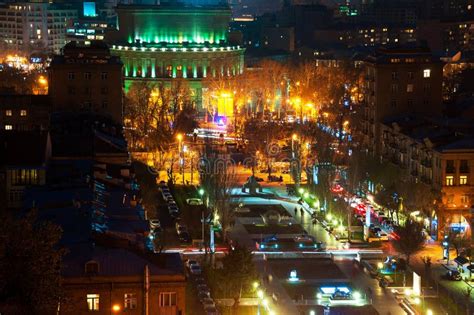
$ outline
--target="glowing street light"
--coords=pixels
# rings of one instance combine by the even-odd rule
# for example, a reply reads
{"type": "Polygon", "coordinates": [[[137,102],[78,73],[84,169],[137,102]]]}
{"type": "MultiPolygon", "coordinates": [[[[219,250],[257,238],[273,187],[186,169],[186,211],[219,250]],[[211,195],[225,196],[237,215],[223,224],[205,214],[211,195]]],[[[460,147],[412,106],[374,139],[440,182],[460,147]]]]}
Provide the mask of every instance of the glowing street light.
{"type": "Polygon", "coordinates": [[[434,314],[432,310],[430,309],[428,309],[426,313],[426,315],[433,315],[434,314]]]}
{"type": "Polygon", "coordinates": [[[120,311],[121,309],[120,305],[116,304],[115,303],[112,307],[112,311],[116,313],[120,311]]]}
{"type": "Polygon", "coordinates": [[[256,280],[254,283],[253,281],[253,285],[252,283],[254,289],[256,290],[259,286],[259,284],[256,280]]]}
{"type": "Polygon", "coordinates": [[[200,188],[198,192],[201,197],[203,196],[205,192],[204,189],[201,188],[201,190],[200,188]]]}
{"type": "Polygon", "coordinates": [[[257,293],[258,298],[262,299],[264,295],[263,291],[262,290],[258,290],[257,293]]]}

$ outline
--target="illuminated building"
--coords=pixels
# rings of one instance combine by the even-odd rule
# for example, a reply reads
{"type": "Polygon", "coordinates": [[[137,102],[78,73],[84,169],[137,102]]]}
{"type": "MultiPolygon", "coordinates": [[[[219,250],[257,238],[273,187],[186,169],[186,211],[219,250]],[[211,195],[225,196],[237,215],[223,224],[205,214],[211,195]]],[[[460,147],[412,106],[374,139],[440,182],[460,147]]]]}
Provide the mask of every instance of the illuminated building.
{"type": "Polygon", "coordinates": [[[71,20],[77,18],[78,14],[77,10],[68,5],[62,5],[43,2],[22,2],[18,3],[5,5],[0,7],[0,41],[5,44],[9,48],[29,54],[34,53],[50,53],[54,52],[58,53],[62,47],[66,44],[66,27],[71,20]]]}
{"type": "Polygon", "coordinates": [[[66,33],[66,41],[75,41],[84,44],[90,44],[91,41],[96,40],[104,40],[105,34],[106,32],[116,28],[116,16],[110,16],[106,9],[96,9],[96,2],[84,2],[81,16],[77,19],[73,20],[70,26],[68,26],[66,33]]]}
{"type": "Polygon", "coordinates": [[[230,20],[230,11],[228,7],[220,4],[196,6],[173,2],[163,3],[159,5],[121,5],[117,6],[118,22],[118,30],[106,38],[112,45],[112,54],[120,56],[124,66],[125,88],[128,89],[132,82],[138,81],[170,83],[172,79],[184,79],[188,82],[195,99],[196,104],[201,108],[203,87],[202,82],[205,77],[230,76],[242,73],[244,64],[244,49],[231,44],[228,39],[228,24],[230,20]]]}

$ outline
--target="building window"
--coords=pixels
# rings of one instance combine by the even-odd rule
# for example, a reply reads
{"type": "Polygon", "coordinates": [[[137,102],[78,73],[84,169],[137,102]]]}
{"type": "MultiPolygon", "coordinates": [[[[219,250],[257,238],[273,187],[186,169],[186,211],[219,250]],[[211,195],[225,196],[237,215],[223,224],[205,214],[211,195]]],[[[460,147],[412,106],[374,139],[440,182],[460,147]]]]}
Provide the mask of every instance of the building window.
{"type": "Polygon", "coordinates": [[[460,160],[460,172],[463,173],[469,173],[469,169],[468,162],[467,160],[460,160]]]}
{"type": "Polygon", "coordinates": [[[160,307],[164,307],[175,306],[177,305],[177,296],[176,292],[161,292],[159,296],[159,303],[160,307]]]}
{"type": "Polygon", "coordinates": [[[24,117],[27,116],[27,110],[22,109],[21,111],[20,109],[20,116],[24,117]]]}
{"type": "Polygon", "coordinates": [[[5,126],[5,130],[12,130],[13,128],[13,126],[8,124],[6,125],[5,126]]]}
{"type": "Polygon", "coordinates": [[[391,92],[394,93],[398,93],[398,84],[391,84],[391,92]]]}
{"type": "Polygon", "coordinates": [[[462,185],[467,185],[467,175],[461,175],[459,178],[459,184],[462,185]]]}
{"type": "Polygon", "coordinates": [[[137,295],[134,293],[128,293],[124,294],[124,308],[127,309],[136,309],[137,307],[137,295]]]}
{"type": "Polygon", "coordinates": [[[101,75],[101,80],[107,80],[108,74],[107,76],[107,72],[102,72],[101,75]]]}
{"type": "Polygon", "coordinates": [[[430,78],[431,74],[431,70],[429,69],[424,69],[423,72],[423,77],[426,78],[430,78]]]}
{"type": "Polygon", "coordinates": [[[450,175],[451,176],[446,176],[446,186],[453,186],[454,184],[454,177],[450,175]]]}
{"type": "Polygon", "coordinates": [[[106,101],[102,101],[102,108],[107,108],[108,104],[108,102],[106,101]]]}
{"type": "Polygon", "coordinates": [[[413,99],[408,99],[407,102],[408,106],[411,107],[412,107],[414,102],[413,103],[413,99]]]}
{"type": "Polygon", "coordinates": [[[87,298],[88,310],[91,311],[99,311],[99,301],[100,297],[99,294],[87,294],[87,298]]]}
{"type": "Polygon", "coordinates": [[[467,195],[461,195],[461,203],[464,204],[469,204],[469,196],[467,195]]]}
{"type": "Polygon", "coordinates": [[[454,202],[454,195],[452,194],[448,195],[447,196],[447,203],[449,204],[453,204],[454,202]]]}
{"type": "Polygon", "coordinates": [[[68,94],[71,95],[75,95],[75,88],[73,87],[68,87],[68,94]]]}
{"type": "Polygon", "coordinates": [[[91,93],[91,89],[89,87],[85,87],[84,89],[84,93],[85,95],[89,95],[91,93]]]}
{"type": "Polygon", "coordinates": [[[91,108],[92,106],[92,102],[90,101],[85,101],[84,104],[84,108],[91,108]]]}
{"type": "Polygon", "coordinates": [[[413,84],[407,84],[407,92],[409,93],[413,92],[414,86],[413,84]]]}
{"type": "Polygon", "coordinates": [[[8,109],[5,111],[5,115],[8,116],[12,116],[12,110],[8,109]]]}
{"type": "Polygon", "coordinates": [[[414,73],[412,72],[408,72],[408,77],[409,79],[413,79],[414,77],[414,73]]]}
{"type": "Polygon", "coordinates": [[[17,170],[12,170],[10,174],[11,176],[11,184],[12,186],[19,185],[31,185],[38,184],[39,182],[38,174],[36,169],[15,169],[17,170]]]}
{"type": "Polygon", "coordinates": [[[91,73],[89,72],[85,72],[84,75],[84,79],[89,80],[91,79],[91,73]]]}
{"type": "Polygon", "coordinates": [[[68,79],[70,80],[74,80],[75,78],[75,73],[73,72],[69,72],[68,75],[68,79]]]}
{"type": "Polygon", "coordinates": [[[392,80],[394,80],[398,79],[398,73],[396,72],[392,72],[392,75],[391,73],[392,80]]]}
{"type": "Polygon", "coordinates": [[[391,100],[391,106],[392,108],[396,108],[397,106],[397,100],[391,100]]]}
{"type": "Polygon", "coordinates": [[[424,84],[423,89],[425,93],[429,93],[431,89],[431,87],[429,83],[425,83],[427,84],[424,84]]]}
{"type": "Polygon", "coordinates": [[[101,94],[105,95],[106,93],[107,95],[108,91],[107,87],[102,87],[101,90],[101,94]]]}
{"type": "Polygon", "coordinates": [[[99,266],[98,262],[94,261],[90,261],[85,264],[85,273],[89,275],[97,275],[99,271],[99,266]]]}
{"type": "Polygon", "coordinates": [[[455,172],[454,161],[455,160],[446,160],[446,173],[453,173],[455,172]]]}

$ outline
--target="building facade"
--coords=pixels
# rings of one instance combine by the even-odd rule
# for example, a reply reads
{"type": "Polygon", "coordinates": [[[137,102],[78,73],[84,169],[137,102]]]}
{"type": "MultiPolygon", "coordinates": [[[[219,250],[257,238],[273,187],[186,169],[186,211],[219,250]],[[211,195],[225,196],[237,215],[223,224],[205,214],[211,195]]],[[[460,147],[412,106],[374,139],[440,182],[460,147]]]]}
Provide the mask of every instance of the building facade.
{"type": "Polygon", "coordinates": [[[49,113],[51,106],[50,97],[43,95],[19,95],[7,94],[5,95],[0,95],[0,130],[15,130],[19,131],[38,130],[47,130],[49,123],[49,113]]]}
{"type": "MultiPolygon", "coordinates": [[[[468,131],[463,127],[436,120],[432,121],[419,118],[413,119],[407,117],[398,121],[381,124],[382,135],[381,142],[381,157],[399,167],[400,171],[409,182],[426,184],[438,197],[438,205],[425,214],[430,217],[430,230],[433,237],[439,237],[451,231],[472,233],[470,229],[471,208],[474,201],[474,138],[456,130],[468,131]]],[[[421,209],[409,209],[415,211],[421,209]]]]}
{"type": "Polygon", "coordinates": [[[380,125],[387,118],[408,113],[423,113],[434,115],[441,114],[442,108],[442,72],[443,66],[442,62],[433,57],[427,49],[416,48],[418,49],[379,49],[377,53],[367,58],[365,62],[365,90],[363,112],[360,123],[360,141],[370,150],[380,152],[380,141],[381,136],[380,125]]]}
{"type": "Polygon", "coordinates": [[[112,45],[112,54],[119,55],[124,64],[125,85],[126,89],[134,82],[138,81],[170,83],[173,79],[185,79],[189,84],[199,109],[202,102],[203,79],[209,77],[238,75],[243,72],[244,63],[243,48],[233,45],[228,41],[227,34],[228,24],[230,20],[230,11],[228,7],[220,5],[198,6],[186,5],[172,2],[159,5],[119,5],[117,9],[118,17],[118,31],[109,35],[106,40],[112,45]]]}
{"type": "Polygon", "coordinates": [[[63,54],[54,56],[49,69],[49,91],[54,111],[85,112],[97,113],[110,117],[116,122],[121,123],[123,119],[123,112],[122,89],[123,85],[122,74],[122,63],[118,57],[112,56],[110,50],[104,42],[97,41],[87,45],[80,45],[75,42],[68,43],[63,50],[63,54]]]}
{"type": "Polygon", "coordinates": [[[62,47],[66,44],[66,29],[69,23],[79,15],[77,9],[67,5],[54,4],[45,2],[19,2],[17,3],[4,5],[0,7],[0,39],[5,48],[24,53],[29,55],[33,53],[58,53],[62,47]]]}
{"type": "Polygon", "coordinates": [[[135,314],[182,315],[186,314],[185,296],[186,284],[184,273],[184,268],[179,255],[169,254],[151,254],[147,257],[125,249],[102,248],[89,246],[88,250],[71,248],[72,253],[70,259],[66,256],[62,275],[64,289],[66,297],[65,303],[61,305],[60,314],[104,314],[135,314]]]}

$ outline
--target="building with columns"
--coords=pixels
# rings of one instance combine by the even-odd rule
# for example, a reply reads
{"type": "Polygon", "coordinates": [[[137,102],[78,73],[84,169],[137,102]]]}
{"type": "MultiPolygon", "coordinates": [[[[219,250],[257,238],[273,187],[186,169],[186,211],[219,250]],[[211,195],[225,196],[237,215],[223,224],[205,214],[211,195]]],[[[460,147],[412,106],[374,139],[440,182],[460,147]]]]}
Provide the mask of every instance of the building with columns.
{"type": "Polygon", "coordinates": [[[173,79],[184,79],[188,82],[199,110],[203,107],[203,79],[208,77],[225,76],[232,76],[242,73],[244,65],[244,49],[236,45],[232,45],[228,39],[228,26],[231,16],[231,12],[227,5],[219,3],[197,6],[191,3],[169,1],[156,5],[121,5],[117,6],[118,22],[118,30],[108,35],[107,40],[111,47],[113,54],[120,57],[124,65],[123,71],[125,80],[125,89],[129,88],[134,81],[163,82],[170,84],[173,79]]]}

